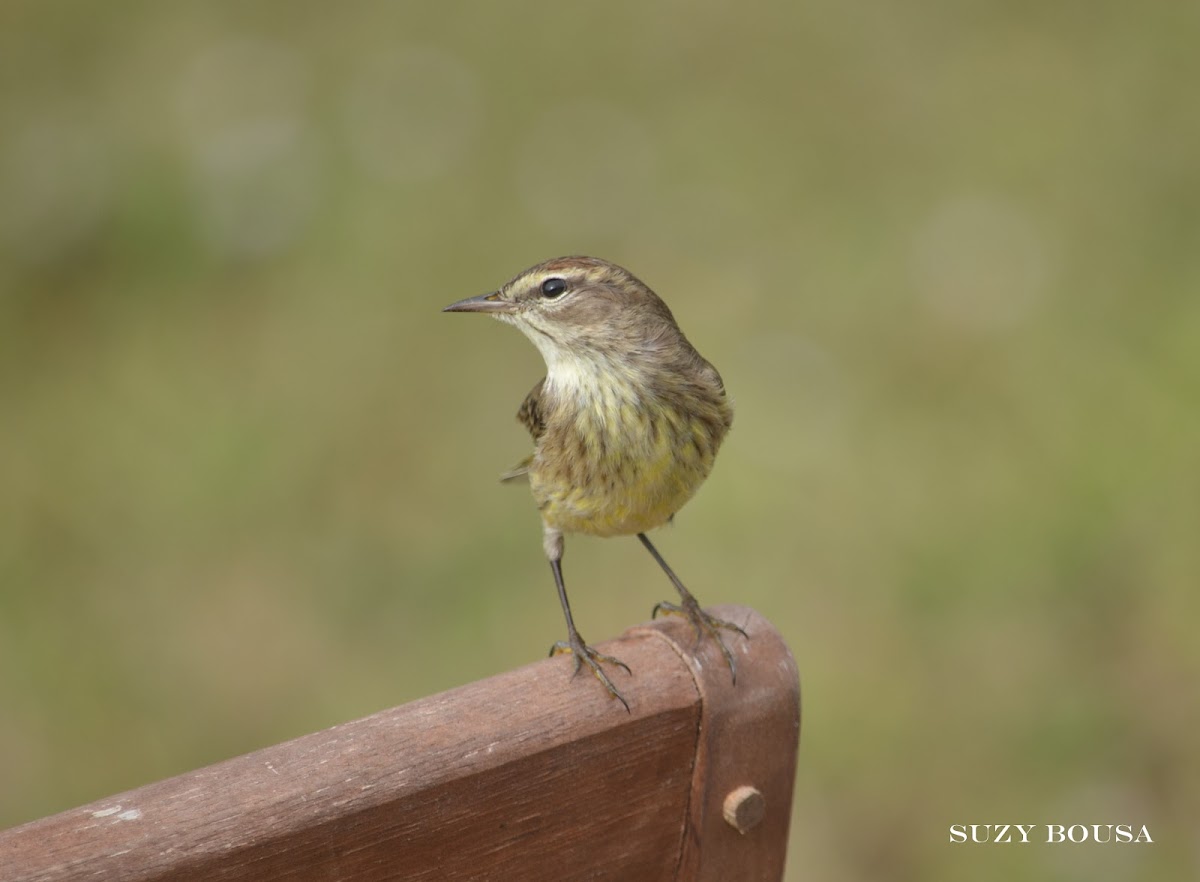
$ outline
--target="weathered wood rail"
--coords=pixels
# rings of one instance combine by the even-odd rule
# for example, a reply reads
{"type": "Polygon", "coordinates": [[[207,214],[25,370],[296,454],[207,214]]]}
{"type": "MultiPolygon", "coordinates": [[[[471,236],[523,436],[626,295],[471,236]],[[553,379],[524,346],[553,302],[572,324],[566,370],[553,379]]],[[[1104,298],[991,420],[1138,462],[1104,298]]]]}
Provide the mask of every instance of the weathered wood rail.
{"type": "Polygon", "coordinates": [[[616,680],[631,705],[630,714],[586,676],[570,678],[570,658],[550,659],[24,825],[0,834],[0,879],[9,882],[200,880],[696,880],[778,880],[782,877],[799,732],[799,687],[795,663],[778,633],[760,615],[745,607],[722,607],[716,614],[744,625],[752,639],[731,638],[738,663],[738,684],[709,640],[697,647],[688,623],[674,618],[640,626],[598,649],[626,660],[635,674],[616,680]]]}

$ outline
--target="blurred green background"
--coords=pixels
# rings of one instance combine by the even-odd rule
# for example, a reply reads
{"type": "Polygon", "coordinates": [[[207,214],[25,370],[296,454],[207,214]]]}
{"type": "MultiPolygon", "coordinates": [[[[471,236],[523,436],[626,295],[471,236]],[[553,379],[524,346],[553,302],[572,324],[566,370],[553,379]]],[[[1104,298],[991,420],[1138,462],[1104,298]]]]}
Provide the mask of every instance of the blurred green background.
{"type": "MultiPolygon", "coordinates": [[[[784,631],[801,667],[806,712],[788,872],[792,880],[1191,879],[1200,877],[1200,598],[1200,120],[1197,4],[920,2],[702,3],[98,3],[9,0],[0,11],[0,826],[12,825],[535,660],[564,632],[528,493],[495,482],[529,447],[514,410],[543,369],[535,349],[511,328],[438,310],[557,253],[594,253],[628,266],[668,300],[688,335],[724,375],[738,414],[712,479],[657,544],[703,601],[752,604],[784,631]],[[1146,823],[1155,845],[950,846],[950,823],[1146,823]]],[[[644,618],[670,588],[636,541],[569,541],[567,571],[580,628],[596,642],[644,618]]]]}

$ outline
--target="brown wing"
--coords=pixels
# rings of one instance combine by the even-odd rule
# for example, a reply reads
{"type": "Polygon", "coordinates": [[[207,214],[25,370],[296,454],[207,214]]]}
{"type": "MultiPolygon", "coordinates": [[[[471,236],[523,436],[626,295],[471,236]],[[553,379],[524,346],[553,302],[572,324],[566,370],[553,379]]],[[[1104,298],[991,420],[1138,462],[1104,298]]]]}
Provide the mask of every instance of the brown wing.
{"type": "Polygon", "coordinates": [[[535,442],[539,439],[544,432],[546,427],[545,421],[540,406],[545,377],[536,383],[524,400],[517,413],[517,419],[527,428],[535,442]]]}
{"type": "MultiPolygon", "coordinates": [[[[544,378],[536,383],[519,408],[516,418],[528,429],[535,444],[545,431],[545,421],[540,408],[541,396],[545,380],[544,378]]],[[[525,477],[534,457],[530,455],[508,471],[501,475],[501,481],[506,482],[525,477]]]]}

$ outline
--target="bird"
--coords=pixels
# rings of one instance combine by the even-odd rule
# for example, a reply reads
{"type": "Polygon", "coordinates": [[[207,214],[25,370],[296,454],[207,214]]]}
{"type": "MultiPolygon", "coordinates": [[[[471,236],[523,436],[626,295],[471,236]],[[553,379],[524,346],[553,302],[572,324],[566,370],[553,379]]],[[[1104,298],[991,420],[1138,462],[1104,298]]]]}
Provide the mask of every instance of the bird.
{"type": "Polygon", "coordinates": [[[443,312],[486,314],[518,328],[534,343],[545,361],[546,375],[533,386],[516,414],[532,437],[534,451],[500,478],[504,482],[527,480],[543,524],[543,542],[566,623],[568,639],[554,643],[549,654],[572,653],[577,674],[584,665],[628,712],[630,705],[604,669],[605,664],[632,673],[626,664],[587,645],[574,622],[561,570],[565,535],[636,536],[669,578],[680,597],[679,603],[659,602],[651,612],[684,615],[695,629],[697,644],[706,635],[717,642],[736,684],[736,661],[721,631],[748,636],[740,626],[707,613],[649,540],[647,532],[670,522],[710,474],[717,453],[733,422],[733,409],[720,374],[687,340],[667,305],[643,282],[622,266],[595,257],[569,256],[545,260],[521,272],[495,291],[451,303],[443,312]]]}

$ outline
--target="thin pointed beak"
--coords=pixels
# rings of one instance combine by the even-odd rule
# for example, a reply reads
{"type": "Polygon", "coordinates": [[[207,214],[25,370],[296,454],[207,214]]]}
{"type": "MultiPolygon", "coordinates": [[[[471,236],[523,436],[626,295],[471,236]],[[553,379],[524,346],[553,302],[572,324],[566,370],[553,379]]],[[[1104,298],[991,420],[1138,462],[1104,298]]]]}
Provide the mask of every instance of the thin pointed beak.
{"type": "Polygon", "coordinates": [[[513,303],[501,299],[499,291],[460,300],[444,308],[442,312],[468,312],[501,313],[513,311],[513,303]]]}

